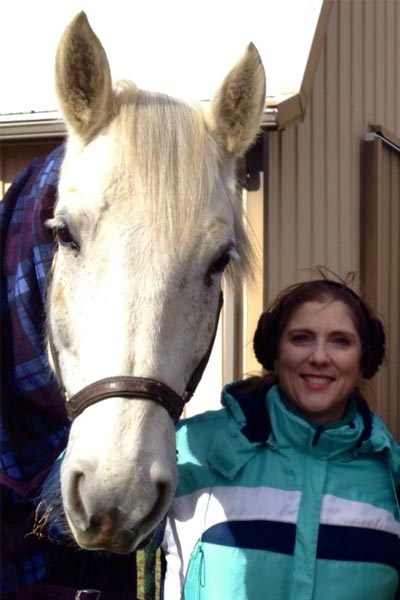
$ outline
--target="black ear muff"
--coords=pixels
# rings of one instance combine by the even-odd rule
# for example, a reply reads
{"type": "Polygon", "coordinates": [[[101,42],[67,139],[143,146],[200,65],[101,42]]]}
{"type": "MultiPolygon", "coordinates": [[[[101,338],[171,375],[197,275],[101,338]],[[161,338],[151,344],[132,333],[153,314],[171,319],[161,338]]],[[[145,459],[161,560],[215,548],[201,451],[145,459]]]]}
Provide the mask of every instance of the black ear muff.
{"type": "Polygon", "coordinates": [[[277,338],[274,331],[277,324],[274,311],[264,313],[260,316],[253,340],[253,347],[256,359],[263,366],[265,370],[272,371],[274,370],[274,364],[276,357],[276,343],[273,341],[277,338]]]}
{"type": "Polygon", "coordinates": [[[363,375],[365,379],[370,379],[376,374],[383,361],[385,354],[385,333],[381,321],[368,315],[370,326],[370,334],[364,350],[362,359],[363,375]]]}

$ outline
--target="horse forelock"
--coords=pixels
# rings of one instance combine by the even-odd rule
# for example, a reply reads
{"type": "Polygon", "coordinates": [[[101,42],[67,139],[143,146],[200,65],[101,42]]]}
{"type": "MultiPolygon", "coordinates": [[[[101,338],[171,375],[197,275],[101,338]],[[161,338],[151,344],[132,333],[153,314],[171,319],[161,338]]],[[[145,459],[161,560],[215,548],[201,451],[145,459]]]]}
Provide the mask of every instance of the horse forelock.
{"type": "Polygon", "coordinates": [[[176,227],[176,220],[181,216],[183,220],[192,218],[206,207],[210,200],[218,178],[219,158],[216,145],[207,133],[201,110],[162,94],[134,89],[125,89],[117,95],[118,115],[114,123],[114,134],[119,150],[119,160],[123,161],[126,173],[130,173],[136,192],[136,202],[146,202],[146,210],[153,216],[160,215],[163,221],[176,227]]]}
{"type": "Polygon", "coordinates": [[[170,236],[183,242],[185,238],[192,238],[202,214],[215,202],[217,195],[222,196],[228,210],[232,211],[237,248],[241,260],[235,262],[227,271],[227,275],[234,283],[251,273],[251,247],[242,212],[240,199],[236,185],[233,162],[227,163],[216,142],[208,130],[202,108],[159,93],[140,90],[132,84],[124,82],[117,87],[116,104],[118,113],[114,123],[114,132],[118,162],[124,165],[124,172],[129,174],[130,182],[135,190],[135,202],[145,202],[145,210],[154,226],[160,231],[160,219],[169,242],[170,236]]]}

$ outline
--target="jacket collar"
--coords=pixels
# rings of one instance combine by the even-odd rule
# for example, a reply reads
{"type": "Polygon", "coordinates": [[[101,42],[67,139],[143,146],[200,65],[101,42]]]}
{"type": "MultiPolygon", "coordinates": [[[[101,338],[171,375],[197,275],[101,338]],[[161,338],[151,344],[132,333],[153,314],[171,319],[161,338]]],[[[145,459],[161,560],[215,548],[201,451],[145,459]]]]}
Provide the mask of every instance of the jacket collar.
{"type": "Polygon", "coordinates": [[[290,448],[326,459],[331,459],[354,452],[365,428],[363,418],[357,410],[354,397],[349,400],[347,413],[341,422],[330,425],[316,425],[309,422],[290,408],[282,390],[277,386],[273,386],[267,395],[266,401],[271,422],[273,440],[279,448],[290,448]]]}
{"type": "Polygon", "coordinates": [[[248,392],[242,381],[226,385],[222,394],[222,403],[225,407],[228,417],[227,425],[219,431],[215,437],[208,456],[211,467],[230,480],[234,478],[237,473],[254,455],[267,446],[271,448],[278,447],[296,448],[302,451],[307,450],[319,456],[329,459],[339,456],[383,452],[387,451],[392,469],[397,472],[400,468],[400,457],[398,452],[394,452],[394,443],[383,424],[370,410],[366,402],[358,395],[353,396],[352,403],[355,408],[353,418],[345,419],[342,423],[326,428],[319,428],[309,423],[286,406],[280,388],[276,385],[269,389],[264,384],[254,391],[248,392]]]}

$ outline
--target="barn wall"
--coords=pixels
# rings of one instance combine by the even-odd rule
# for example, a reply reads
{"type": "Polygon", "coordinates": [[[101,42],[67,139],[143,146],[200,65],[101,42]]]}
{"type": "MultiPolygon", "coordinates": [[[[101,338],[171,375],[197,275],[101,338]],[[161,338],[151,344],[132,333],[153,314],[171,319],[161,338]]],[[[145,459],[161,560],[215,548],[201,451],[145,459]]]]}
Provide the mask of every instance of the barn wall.
{"type": "Polygon", "coordinates": [[[17,174],[35,158],[44,155],[48,153],[63,141],[61,137],[51,139],[8,141],[2,141],[0,144],[0,199],[1,199],[15,178],[17,174]]]}
{"type": "Polygon", "coordinates": [[[396,0],[333,0],[325,41],[317,66],[304,121],[283,131],[275,131],[270,134],[270,168],[268,196],[269,200],[267,228],[268,254],[266,259],[267,299],[271,298],[285,285],[309,277],[310,269],[322,263],[343,277],[349,271],[355,271],[358,285],[360,273],[360,152],[361,142],[372,123],[379,123],[396,135],[400,136],[400,45],[396,39],[396,32],[400,31],[400,3],[396,0]]]}
{"type": "MultiPolygon", "coordinates": [[[[324,265],[344,278],[349,271],[356,272],[355,287],[369,290],[368,297],[379,311],[389,329],[398,328],[398,307],[400,303],[398,260],[399,238],[398,208],[400,193],[394,170],[389,174],[389,160],[382,162],[386,167],[386,187],[391,180],[392,186],[385,197],[392,202],[390,214],[379,206],[380,219],[386,214],[386,228],[391,224],[390,245],[386,244],[388,233],[379,236],[380,242],[370,251],[362,272],[365,214],[361,211],[362,191],[367,173],[361,164],[363,141],[372,124],[379,124],[400,138],[400,45],[397,38],[400,27],[400,3],[396,0],[333,0],[326,36],[316,69],[304,121],[285,130],[272,132],[269,137],[269,173],[266,215],[267,250],[264,268],[267,292],[265,298],[266,304],[286,285],[308,278],[316,265],[324,265]],[[378,266],[379,274],[372,280],[371,261],[378,266]]],[[[388,423],[395,435],[399,436],[399,352],[392,334],[390,340],[391,361],[372,385],[372,404],[388,423]]]]}
{"type": "Polygon", "coordinates": [[[362,195],[362,222],[364,226],[362,248],[362,280],[367,299],[377,310],[384,320],[386,332],[386,351],[387,357],[383,367],[366,390],[370,403],[388,424],[396,438],[400,440],[400,234],[400,144],[396,149],[383,138],[376,136],[365,142],[363,156],[364,189],[362,195]]]}

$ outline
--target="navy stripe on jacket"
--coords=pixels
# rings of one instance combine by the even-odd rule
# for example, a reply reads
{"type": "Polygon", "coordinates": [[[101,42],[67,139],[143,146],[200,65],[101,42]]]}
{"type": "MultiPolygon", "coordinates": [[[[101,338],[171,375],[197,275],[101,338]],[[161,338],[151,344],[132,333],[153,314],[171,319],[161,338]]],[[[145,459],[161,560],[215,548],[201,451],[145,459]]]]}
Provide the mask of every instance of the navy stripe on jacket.
{"type": "MultiPolygon", "coordinates": [[[[331,525],[320,525],[317,549],[317,559],[323,559],[344,561],[367,562],[385,564],[396,569],[400,573],[400,539],[396,535],[386,532],[367,528],[331,525]]],[[[290,555],[294,554],[296,538],[296,525],[291,523],[263,520],[229,521],[217,524],[206,530],[202,536],[202,541],[214,544],[239,548],[262,550],[290,555]]]]}

